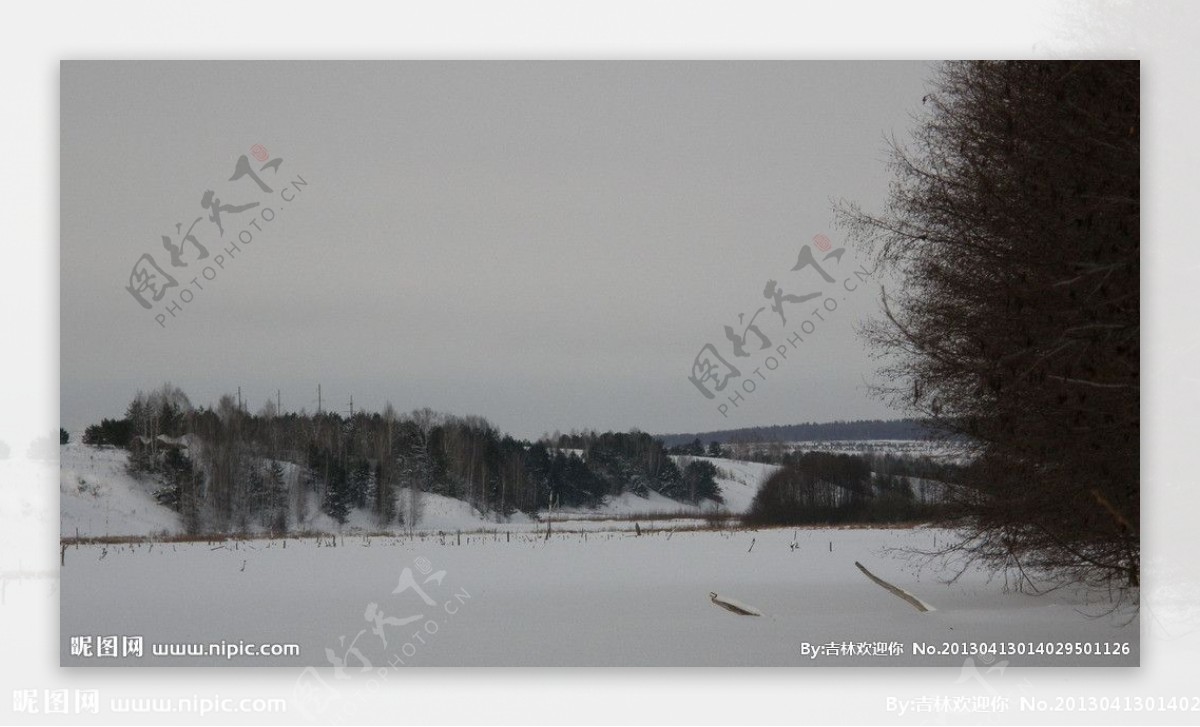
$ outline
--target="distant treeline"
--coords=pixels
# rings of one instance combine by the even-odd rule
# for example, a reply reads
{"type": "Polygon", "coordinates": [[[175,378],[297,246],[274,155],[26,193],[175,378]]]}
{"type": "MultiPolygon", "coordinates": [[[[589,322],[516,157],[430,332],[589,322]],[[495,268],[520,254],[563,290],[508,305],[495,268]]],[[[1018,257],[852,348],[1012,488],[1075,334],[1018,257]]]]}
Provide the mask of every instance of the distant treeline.
{"type": "Polygon", "coordinates": [[[461,417],[423,409],[400,415],[389,406],[383,413],[280,413],[271,402],[253,414],[228,395],[214,408],[193,407],[183,391],[167,385],[148,394],[138,393],[121,419],[107,419],[86,429],[84,443],[128,448],[130,469],[135,475],[154,478],[160,486],[155,493],[161,503],[179,512],[188,532],[241,532],[262,527],[281,533],[306,521],[313,506],[343,524],[355,510],[367,512],[378,527],[420,525],[423,495],[430,493],[458,499],[499,520],[520,511],[532,514],[550,507],[598,505],[606,498],[629,492],[643,496],[654,492],[683,503],[721,502],[715,467],[702,459],[676,464],[661,443],[645,432],[587,432],[534,442],[505,435],[481,417],[461,417]]]}
{"type": "Polygon", "coordinates": [[[927,458],[908,459],[887,455],[857,455],[806,452],[788,454],[783,459],[783,466],[763,483],[744,518],[747,524],[762,526],[853,523],[888,523],[937,520],[944,515],[947,496],[963,476],[964,469],[958,465],[937,463],[927,458]],[[931,475],[943,479],[929,484],[922,479],[931,475]]]}
{"type": "Polygon", "coordinates": [[[922,420],[913,418],[892,420],[862,420],[766,426],[683,434],[666,434],[657,436],[666,446],[670,447],[690,443],[697,439],[706,444],[716,442],[720,444],[739,443],[853,440],[917,440],[934,438],[938,434],[922,420]]]}

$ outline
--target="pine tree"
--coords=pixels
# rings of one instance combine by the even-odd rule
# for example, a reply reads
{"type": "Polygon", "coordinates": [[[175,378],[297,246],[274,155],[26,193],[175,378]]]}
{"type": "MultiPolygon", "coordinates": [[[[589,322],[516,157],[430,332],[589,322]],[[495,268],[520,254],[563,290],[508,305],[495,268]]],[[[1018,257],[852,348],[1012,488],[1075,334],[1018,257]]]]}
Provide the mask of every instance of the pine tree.
{"type": "Polygon", "coordinates": [[[719,503],[724,502],[716,478],[718,472],[716,466],[705,460],[693,460],[685,467],[682,476],[688,502],[696,504],[703,500],[709,500],[719,503]]]}
{"type": "Polygon", "coordinates": [[[322,507],[323,512],[341,524],[346,523],[351,507],[351,501],[345,477],[329,483],[325,498],[322,507]]]}
{"type": "Polygon", "coordinates": [[[278,534],[287,533],[288,493],[285,478],[284,468],[278,461],[272,460],[266,470],[264,478],[264,487],[267,499],[265,509],[269,519],[267,523],[273,532],[278,534]]]}
{"type": "Polygon", "coordinates": [[[376,466],[373,479],[373,485],[371,499],[374,504],[374,510],[378,517],[380,525],[387,526],[396,519],[396,495],[393,487],[387,475],[391,468],[385,471],[383,462],[381,460],[376,466]]]}
{"type": "Polygon", "coordinates": [[[365,459],[361,459],[355,465],[350,474],[349,487],[349,499],[353,507],[360,508],[366,507],[369,495],[374,488],[373,472],[369,462],[365,459]]]}

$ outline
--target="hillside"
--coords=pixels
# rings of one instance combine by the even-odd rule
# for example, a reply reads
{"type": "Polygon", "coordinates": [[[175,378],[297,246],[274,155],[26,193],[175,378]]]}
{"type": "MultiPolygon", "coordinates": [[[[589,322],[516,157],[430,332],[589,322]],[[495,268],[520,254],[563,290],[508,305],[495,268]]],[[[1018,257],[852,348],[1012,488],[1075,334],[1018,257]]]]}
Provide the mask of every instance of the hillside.
{"type": "Polygon", "coordinates": [[[178,514],[156,502],[152,492],[159,486],[154,481],[134,479],[127,471],[128,451],[108,447],[94,447],[77,442],[60,446],[60,532],[62,536],[153,535],[173,535],[183,531],[178,514]]]}
{"type": "MultiPolygon", "coordinates": [[[[152,477],[136,478],[127,471],[129,453],[123,449],[72,443],[60,447],[61,537],[160,536],[183,534],[184,530],[179,514],[159,503],[152,493],[162,485],[152,477]]],[[[561,508],[555,511],[554,522],[560,528],[597,529],[632,529],[637,520],[644,525],[693,513],[698,517],[718,506],[712,501],[691,506],[653,492],[644,497],[627,492],[596,507],[561,508]]],[[[478,511],[465,501],[432,493],[422,493],[418,531],[500,529],[529,530],[548,518],[545,510],[535,519],[518,511],[505,519],[478,511]]],[[[711,461],[718,470],[717,481],[725,501],[720,508],[738,514],[745,512],[762,481],[778,467],[757,463],[705,457],[676,457],[682,464],[691,459],[711,461]]],[[[302,520],[292,512],[288,520],[291,531],[335,533],[372,532],[382,530],[401,531],[398,522],[382,529],[371,512],[360,509],[351,510],[343,526],[313,506],[302,520]]],[[[300,469],[289,463],[285,467],[288,486],[295,486],[300,469]]],[[[398,494],[402,501],[407,493],[402,489],[398,494]]]]}

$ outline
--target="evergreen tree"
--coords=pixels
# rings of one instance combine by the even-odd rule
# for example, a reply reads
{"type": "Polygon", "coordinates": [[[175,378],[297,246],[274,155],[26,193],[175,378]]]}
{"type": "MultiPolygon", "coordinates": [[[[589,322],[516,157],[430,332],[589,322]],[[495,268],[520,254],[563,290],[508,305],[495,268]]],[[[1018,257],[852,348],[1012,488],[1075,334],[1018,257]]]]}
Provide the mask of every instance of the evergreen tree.
{"type": "Polygon", "coordinates": [[[128,448],[134,433],[132,423],[127,419],[113,419],[103,418],[99,424],[90,425],[84,430],[83,443],[94,446],[107,446],[128,448]]]}
{"type": "Polygon", "coordinates": [[[366,507],[369,495],[374,488],[373,478],[374,474],[369,462],[365,459],[360,459],[354,466],[350,474],[348,486],[348,493],[350,502],[353,507],[360,508],[366,507]]]}
{"type": "Polygon", "coordinates": [[[655,490],[665,496],[674,499],[680,499],[684,496],[682,474],[679,468],[673,461],[667,460],[661,467],[657,479],[655,490]]]}
{"type": "Polygon", "coordinates": [[[374,504],[374,510],[379,519],[380,524],[386,526],[396,519],[396,495],[384,469],[384,465],[381,460],[376,466],[372,483],[371,500],[374,504]]]}
{"type": "Polygon", "coordinates": [[[279,534],[286,533],[288,528],[288,489],[286,485],[284,467],[277,461],[272,459],[264,474],[264,488],[266,496],[264,504],[264,510],[267,516],[267,523],[273,532],[279,534]]]}
{"type": "Polygon", "coordinates": [[[352,504],[345,477],[339,479],[329,483],[322,506],[323,512],[341,524],[346,523],[352,504]]]}
{"type": "Polygon", "coordinates": [[[703,500],[709,500],[719,503],[724,502],[716,478],[718,471],[714,464],[705,460],[693,460],[687,464],[682,473],[683,488],[686,492],[687,501],[696,504],[703,500]]]}
{"type": "Polygon", "coordinates": [[[261,470],[258,466],[251,466],[247,475],[248,484],[247,485],[248,506],[252,510],[254,515],[261,516],[267,509],[266,505],[268,498],[265,483],[265,479],[261,470]]]}

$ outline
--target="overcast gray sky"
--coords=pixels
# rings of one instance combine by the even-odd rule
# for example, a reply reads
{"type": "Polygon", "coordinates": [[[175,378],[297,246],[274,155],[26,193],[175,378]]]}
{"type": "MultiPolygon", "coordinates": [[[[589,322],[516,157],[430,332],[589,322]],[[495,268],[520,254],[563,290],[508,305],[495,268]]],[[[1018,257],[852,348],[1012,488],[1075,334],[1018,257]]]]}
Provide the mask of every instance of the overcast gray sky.
{"type": "Polygon", "coordinates": [[[62,67],[61,407],[64,426],[75,431],[103,416],[120,416],[133,393],[170,380],[202,405],[239,386],[253,410],[281,389],[284,409],[316,409],[318,382],[327,408],[380,409],[389,399],[400,411],[421,407],[484,416],[516,436],[583,427],[671,432],[895,415],[865,392],[875,370],[853,326],[877,307],[878,290],[836,291],[841,304],[788,361],[758,379],[755,391],[724,415],[716,408],[740,380],[710,401],[688,380],[696,354],[709,342],[746,377],[766,359],[751,334],[746,359],[734,356],[722,328],[768,305],[756,321],[775,347],[811,306],[785,304],[786,328],[762,292],[772,278],[790,295],[819,289],[812,270],[791,271],[801,247],[820,232],[845,242],[832,225],[831,199],[848,198],[878,210],[887,195],[884,136],[908,133],[932,67],[927,63],[731,62],[673,63],[372,62],[238,63],[67,62],[62,67]],[[129,291],[131,271],[145,252],[177,282],[146,310],[129,291]],[[204,261],[187,245],[175,267],[161,237],[177,241],[199,216],[192,233],[210,254],[204,261]],[[200,202],[208,189],[226,206],[260,203],[242,212],[222,211],[223,238],[200,202]],[[208,280],[202,274],[244,230],[254,238],[208,280]],[[190,298],[162,328],[154,318],[181,295],[190,298]],[[243,154],[270,194],[247,175],[230,181],[243,154]],[[261,163],[250,150],[258,143],[268,152],[261,163]]]}

